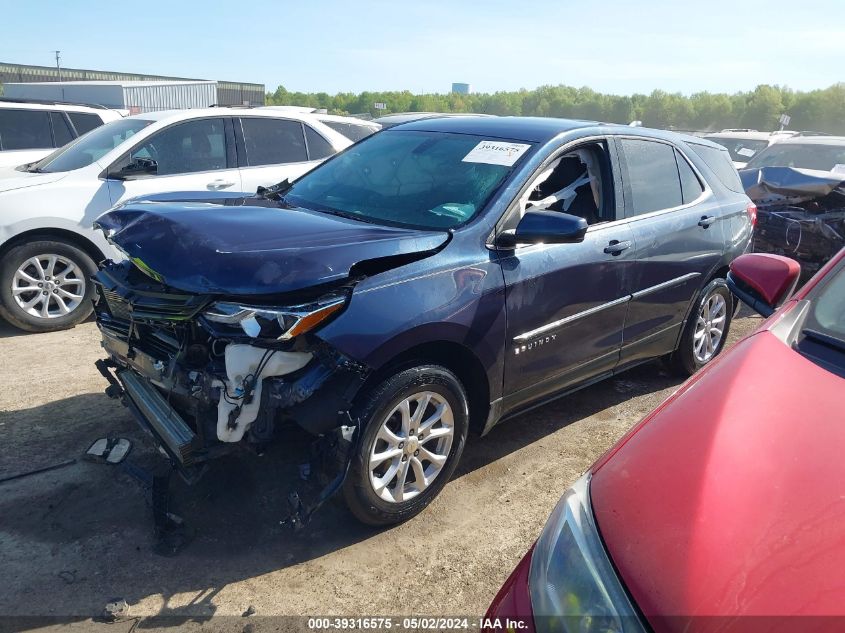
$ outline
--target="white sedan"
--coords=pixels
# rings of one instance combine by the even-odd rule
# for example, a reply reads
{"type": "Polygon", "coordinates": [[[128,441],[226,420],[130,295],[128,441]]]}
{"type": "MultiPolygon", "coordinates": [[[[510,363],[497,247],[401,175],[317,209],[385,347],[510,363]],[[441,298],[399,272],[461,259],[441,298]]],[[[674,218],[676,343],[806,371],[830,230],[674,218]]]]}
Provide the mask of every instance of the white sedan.
{"type": "Polygon", "coordinates": [[[129,198],[175,191],[219,191],[248,192],[302,175],[327,157],[351,145],[351,141],[308,114],[250,109],[211,108],[150,113],[129,117],[101,126],[35,163],[4,171],[0,175],[0,315],[12,324],[27,331],[47,331],[73,326],[90,315],[93,287],[87,278],[96,271],[95,261],[119,255],[91,225],[96,218],[111,207],[129,198]]]}

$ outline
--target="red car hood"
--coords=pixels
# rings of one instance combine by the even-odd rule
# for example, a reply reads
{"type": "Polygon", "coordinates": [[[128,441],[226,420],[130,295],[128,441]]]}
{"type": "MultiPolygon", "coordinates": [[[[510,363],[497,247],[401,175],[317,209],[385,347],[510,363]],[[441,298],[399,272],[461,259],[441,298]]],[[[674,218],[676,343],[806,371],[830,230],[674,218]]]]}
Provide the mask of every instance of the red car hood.
{"type": "MultiPolygon", "coordinates": [[[[690,621],[660,616],[845,615],[845,381],[802,357],[766,330],[747,338],[685,386],[596,466],[590,488],[596,521],[612,560],[637,604],[655,629],[668,630],[686,627],[690,621]]],[[[748,621],[719,618],[709,621],[713,630],[747,630],[748,621]]]]}

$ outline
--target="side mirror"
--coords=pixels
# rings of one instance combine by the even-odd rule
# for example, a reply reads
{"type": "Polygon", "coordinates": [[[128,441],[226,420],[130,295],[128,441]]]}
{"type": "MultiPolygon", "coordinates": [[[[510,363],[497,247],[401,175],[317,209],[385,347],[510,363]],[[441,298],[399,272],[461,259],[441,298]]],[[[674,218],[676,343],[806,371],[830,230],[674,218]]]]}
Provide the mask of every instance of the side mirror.
{"type": "Polygon", "coordinates": [[[545,243],[550,244],[575,243],[583,241],[588,227],[586,219],[566,213],[554,211],[533,211],[529,210],[524,215],[514,231],[503,232],[497,242],[499,246],[512,247],[518,244],[528,244],[545,243]]]}
{"type": "Polygon", "coordinates": [[[731,263],[727,279],[727,283],[732,293],[752,309],[765,317],[770,316],[787,297],[792,294],[801,272],[799,263],[792,259],[777,255],[759,253],[741,255],[731,263]]]}
{"type": "Polygon", "coordinates": [[[147,158],[133,158],[127,165],[118,171],[109,174],[109,177],[120,180],[128,180],[157,174],[157,161],[147,158]]]}

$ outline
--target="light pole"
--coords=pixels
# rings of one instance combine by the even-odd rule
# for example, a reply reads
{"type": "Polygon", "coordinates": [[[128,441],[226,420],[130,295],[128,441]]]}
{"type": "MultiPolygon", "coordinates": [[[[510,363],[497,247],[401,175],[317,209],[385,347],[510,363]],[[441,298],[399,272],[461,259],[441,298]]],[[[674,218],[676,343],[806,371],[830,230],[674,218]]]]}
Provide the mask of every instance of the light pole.
{"type": "Polygon", "coordinates": [[[62,72],[60,62],[60,55],[61,51],[57,50],[54,50],[55,57],[56,61],[56,66],[58,73],[58,80],[62,82],[62,72]]]}

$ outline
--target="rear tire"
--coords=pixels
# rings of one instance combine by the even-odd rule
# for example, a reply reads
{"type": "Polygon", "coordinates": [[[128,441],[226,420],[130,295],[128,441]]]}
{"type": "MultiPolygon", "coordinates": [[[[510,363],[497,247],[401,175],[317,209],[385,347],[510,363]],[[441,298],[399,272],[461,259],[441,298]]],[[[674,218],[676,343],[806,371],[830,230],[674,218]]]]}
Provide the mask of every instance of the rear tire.
{"type": "Polygon", "coordinates": [[[422,511],[439,493],[451,477],[464,449],[469,421],[468,402],[464,387],[453,373],[444,367],[426,364],[408,368],[388,378],[366,393],[356,407],[356,418],[360,425],[359,435],[343,490],[344,499],[353,515],[363,523],[376,526],[392,525],[408,520],[422,511]]]}
{"type": "Polygon", "coordinates": [[[92,313],[94,288],[90,278],[97,270],[95,263],[87,254],[75,246],[63,241],[39,240],[11,248],[0,261],[0,316],[16,327],[31,332],[45,332],[70,328],[86,319],[92,313]]]}
{"type": "Polygon", "coordinates": [[[723,349],[728,336],[731,322],[735,311],[732,296],[725,280],[717,277],[700,291],[684,329],[678,347],[670,358],[670,366],[676,372],[682,375],[692,375],[715,358],[723,349]]]}

